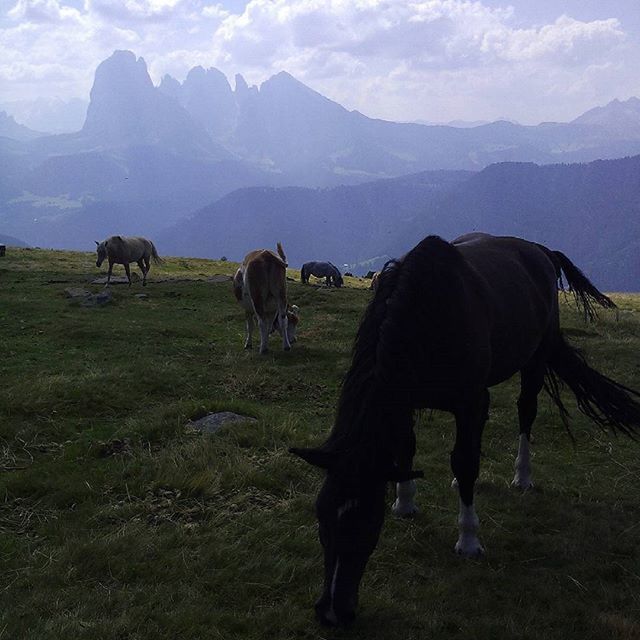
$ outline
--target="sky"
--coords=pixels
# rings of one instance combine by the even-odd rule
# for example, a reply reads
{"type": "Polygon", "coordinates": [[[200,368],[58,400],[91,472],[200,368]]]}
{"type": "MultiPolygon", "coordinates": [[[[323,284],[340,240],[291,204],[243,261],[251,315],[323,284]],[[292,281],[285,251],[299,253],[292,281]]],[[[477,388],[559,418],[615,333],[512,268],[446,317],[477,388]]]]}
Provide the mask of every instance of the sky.
{"type": "Polygon", "coordinates": [[[223,0],[211,3],[203,0],[0,0],[0,104],[39,98],[88,99],[96,66],[116,49],[127,49],[144,58],[156,85],[166,72],[182,81],[192,66],[215,67],[224,72],[232,84],[235,73],[241,73],[250,84],[259,84],[282,69],[329,98],[369,116],[401,121],[491,120],[506,117],[528,125],[544,121],[568,121],[595,106],[640,95],[640,0],[621,0],[223,0]]]}

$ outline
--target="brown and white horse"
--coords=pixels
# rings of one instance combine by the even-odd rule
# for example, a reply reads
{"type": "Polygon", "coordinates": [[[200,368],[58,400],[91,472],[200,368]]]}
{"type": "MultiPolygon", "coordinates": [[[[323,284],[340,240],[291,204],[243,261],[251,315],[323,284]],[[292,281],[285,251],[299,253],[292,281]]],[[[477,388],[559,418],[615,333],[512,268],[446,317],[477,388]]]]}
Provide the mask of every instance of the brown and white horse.
{"type": "Polygon", "coordinates": [[[281,244],[277,243],[277,255],[269,250],[255,250],[246,255],[241,266],[237,271],[233,281],[234,295],[246,311],[246,330],[245,349],[251,349],[254,324],[254,316],[257,320],[260,332],[260,354],[267,352],[269,334],[277,329],[282,337],[284,350],[288,351],[295,340],[295,330],[298,319],[297,311],[291,311],[287,304],[286,277],[287,260],[281,244]]]}

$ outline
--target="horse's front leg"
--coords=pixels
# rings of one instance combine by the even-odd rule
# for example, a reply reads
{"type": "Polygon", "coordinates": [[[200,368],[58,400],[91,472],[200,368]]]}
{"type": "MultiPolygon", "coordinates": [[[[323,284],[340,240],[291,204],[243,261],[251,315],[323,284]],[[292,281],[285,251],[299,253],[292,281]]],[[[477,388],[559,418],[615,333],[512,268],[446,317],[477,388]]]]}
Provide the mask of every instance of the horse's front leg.
{"type": "Polygon", "coordinates": [[[129,285],[130,287],[132,283],[131,279],[130,268],[128,263],[125,263],[124,266],[127,277],[128,279],[129,285]]]}
{"type": "Polygon", "coordinates": [[[109,266],[108,271],[107,281],[105,284],[105,288],[109,286],[110,284],[110,279],[112,274],[113,266],[114,263],[110,260],[109,262],[109,266]]]}
{"type": "Polygon", "coordinates": [[[451,456],[451,468],[457,481],[459,494],[458,539],[455,546],[456,553],[466,557],[478,557],[484,554],[484,550],[478,538],[479,520],[474,507],[474,486],[479,474],[480,451],[482,430],[486,419],[486,407],[488,403],[488,392],[485,391],[485,398],[479,402],[473,402],[467,407],[456,413],[456,440],[451,456]]]}
{"type": "MultiPolygon", "coordinates": [[[[396,483],[396,499],[391,508],[393,514],[399,517],[408,517],[417,514],[419,510],[415,504],[414,499],[416,491],[416,484],[414,480],[403,481],[396,483]]],[[[412,427],[396,456],[396,462],[397,466],[400,471],[409,473],[411,471],[416,448],[416,438],[412,427]]]]}

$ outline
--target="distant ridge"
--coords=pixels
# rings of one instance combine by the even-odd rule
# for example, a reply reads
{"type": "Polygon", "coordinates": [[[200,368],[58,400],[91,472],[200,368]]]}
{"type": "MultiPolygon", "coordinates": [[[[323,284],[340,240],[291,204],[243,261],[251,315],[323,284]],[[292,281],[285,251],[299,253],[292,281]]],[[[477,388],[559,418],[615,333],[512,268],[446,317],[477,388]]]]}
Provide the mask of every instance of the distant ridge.
{"type": "Polygon", "coordinates": [[[27,141],[45,135],[45,134],[31,130],[27,127],[16,122],[15,119],[4,111],[0,111],[0,137],[5,137],[20,141],[27,141]]]}
{"type": "Polygon", "coordinates": [[[617,135],[636,136],[640,136],[640,99],[636,97],[632,97],[625,101],[614,100],[604,106],[595,108],[590,110],[573,120],[573,124],[584,125],[594,125],[602,127],[617,135]]]}
{"type": "Polygon", "coordinates": [[[277,238],[286,243],[290,264],[297,265],[311,259],[328,259],[337,264],[357,264],[383,254],[400,256],[426,235],[434,233],[449,239],[473,230],[524,237],[566,252],[605,290],[640,291],[640,155],[619,160],[597,161],[587,164],[538,165],[531,163],[503,163],[492,165],[477,173],[461,172],[428,172],[400,178],[326,190],[294,188],[253,188],[236,191],[160,235],[158,239],[164,253],[216,258],[223,254],[232,259],[241,259],[249,246],[271,246],[277,238]]]}
{"type": "Polygon", "coordinates": [[[0,244],[3,244],[9,247],[16,247],[25,248],[29,246],[26,242],[12,236],[0,234],[0,244]]]}

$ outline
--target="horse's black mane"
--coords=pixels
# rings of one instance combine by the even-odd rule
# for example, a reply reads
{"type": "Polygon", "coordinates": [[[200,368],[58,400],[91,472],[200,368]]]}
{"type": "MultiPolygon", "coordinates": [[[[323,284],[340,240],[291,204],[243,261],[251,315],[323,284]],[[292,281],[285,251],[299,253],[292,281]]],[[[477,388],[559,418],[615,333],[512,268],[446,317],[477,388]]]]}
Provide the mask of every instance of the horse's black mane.
{"type": "Polygon", "coordinates": [[[347,453],[385,443],[389,428],[399,421],[410,420],[412,414],[411,391],[429,368],[428,359],[433,355],[432,342],[428,338],[429,332],[437,328],[437,339],[447,338],[442,333],[444,327],[447,334],[455,335],[455,310],[459,308],[459,266],[464,260],[455,247],[437,236],[428,236],[402,259],[388,261],[380,274],[376,293],[366,309],[355,339],[351,365],[343,381],[334,427],[325,445],[329,450],[347,453]]]}

